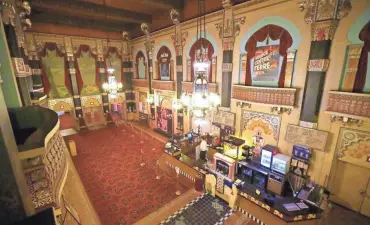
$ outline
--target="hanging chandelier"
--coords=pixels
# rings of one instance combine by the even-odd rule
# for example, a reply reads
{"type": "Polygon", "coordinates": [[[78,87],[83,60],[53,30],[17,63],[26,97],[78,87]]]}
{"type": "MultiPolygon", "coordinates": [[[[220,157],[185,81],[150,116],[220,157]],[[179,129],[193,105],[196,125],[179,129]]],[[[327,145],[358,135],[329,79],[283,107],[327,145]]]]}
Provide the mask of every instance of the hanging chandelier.
{"type": "Polygon", "coordinates": [[[207,111],[215,109],[220,105],[220,98],[218,94],[208,92],[208,82],[207,78],[209,74],[210,68],[210,62],[208,58],[208,46],[205,46],[206,39],[205,14],[205,0],[198,0],[198,7],[197,30],[197,38],[196,43],[200,43],[200,47],[195,52],[195,61],[193,65],[195,78],[193,85],[193,93],[183,93],[179,102],[175,102],[174,105],[175,109],[179,109],[184,108],[185,112],[189,109],[192,110],[194,116],[198,118],[202,118],[206,115],[207,111]]]}
{"type": "MultiPolygon", "coordinates": [[[[103,89],[110,97],[115,98],[117,93],[121,91],[123,87],[123,86],[122,82],[117,82],[116,78],[114,74],[115,70],[112,66],[112,60],[108,60],[109,62],[109,64],[107,70],[108,74],[109,74],[108,78],[108,82],[103,83],[102,87],[103,89]]],[[[110,40],[109,39],[108,33],[106,33],[107,35],[107,51],[109,55],[110,40]]],[[[105,14],[105,21],[107,24],[107,15],[106,4],[105,0],[104,0],[105,14]]]]}

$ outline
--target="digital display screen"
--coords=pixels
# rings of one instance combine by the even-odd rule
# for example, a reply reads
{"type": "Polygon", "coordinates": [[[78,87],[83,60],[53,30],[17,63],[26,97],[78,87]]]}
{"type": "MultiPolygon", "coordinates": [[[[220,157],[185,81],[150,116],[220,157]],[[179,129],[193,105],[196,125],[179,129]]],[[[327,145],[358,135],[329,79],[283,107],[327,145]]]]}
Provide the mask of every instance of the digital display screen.
{"type": "Polygon", "coordinates": [[[261,165],[266,166],[264,167],[270,168],[272,159],[272,153],[273,152],[262,149],[261,160],[261,165]]]}

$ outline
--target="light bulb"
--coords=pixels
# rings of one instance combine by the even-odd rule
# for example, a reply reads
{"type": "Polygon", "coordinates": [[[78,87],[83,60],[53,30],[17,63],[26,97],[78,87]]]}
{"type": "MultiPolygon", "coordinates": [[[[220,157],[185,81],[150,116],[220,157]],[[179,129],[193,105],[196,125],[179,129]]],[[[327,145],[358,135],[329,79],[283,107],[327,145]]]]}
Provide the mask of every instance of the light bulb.
{"type": "Polygon", "coordinates": [[[109,74],[113,74],[115,71],[115,69],[113,68],[108,68],[107,70],[109,74]]]}
{"type": "Polygon", "coordinates": [[[106,83],[103,83],[102,87],[104,90],[108,90],[109,86],[109,84],[105,82],[106,83]]]}

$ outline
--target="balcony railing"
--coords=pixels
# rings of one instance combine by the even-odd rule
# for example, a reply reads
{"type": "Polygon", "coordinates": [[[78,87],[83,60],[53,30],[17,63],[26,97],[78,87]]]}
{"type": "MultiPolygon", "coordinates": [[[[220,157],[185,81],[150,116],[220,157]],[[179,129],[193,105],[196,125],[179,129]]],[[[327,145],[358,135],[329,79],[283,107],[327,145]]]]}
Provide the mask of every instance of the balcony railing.
{"type": "MultiPolygon", "coordinates": [[[[183,80],[182,85],[182,92],[192,93],[193,91],[193,82],[184,82],[183,80]]],[[[211,92],[217,93],[218,91],[218,84],[216,83],[208,83],[208,91],[211,92]]]]}
{"type": "Polygon", "coordinates": [[[349,117],[359,119],[370,119],[370,94],[355,93],[347,92],[333,91],[329,91],[328,103],[326,108],[326,112],[335,115],[349,117]]]}
{"type": "Polygon", "coordinates": [[[18,155],[21,162],[28,186],[29,191],[36,211],[40,211],[44,209],[52,206],[56,208],[60,208],[60,198],[64,183],[67,176],[68,165],[65,154],[67,149],[65,142],[59,132],[59,124],[58,115],[53,111],[49,109],[36,106],[32,106],[15,109],[9,109],[9,116],[10,116],[15,137],[18,145],[18,155]]]}
{"type": "Polygon", "coordinates": [[[175,86],[175,82],[173,81],[154,80],[152,82],[152,87],[153,89],[164,90],[174,91],[176,87],[175,86]]]}
{"type": "Polygon", "coordinates": [[[237,100],[251,104],[258,104],[265,105],[273,107],[278,107],[293,108],[295,104],[295,97],[296,89],[292,88],[277,88],[261,87],[257,87],[237,85],[233,85],[232,94],[233,99],[237,100]]]}
{"type": "Polygon", "coordinates": [[[149,83],[148,79],[133,79],[132,81],[132,85],[135,87],[149,87],[149,83]]]}

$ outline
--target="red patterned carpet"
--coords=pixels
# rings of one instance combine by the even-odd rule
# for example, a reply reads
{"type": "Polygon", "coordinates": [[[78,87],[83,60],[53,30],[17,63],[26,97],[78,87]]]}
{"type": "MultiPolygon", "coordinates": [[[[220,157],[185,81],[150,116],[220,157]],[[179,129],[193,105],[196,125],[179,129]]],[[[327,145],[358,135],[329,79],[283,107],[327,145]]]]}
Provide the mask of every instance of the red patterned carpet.
{"type": "Polygon", "coordinates": [[[60,124],[60,130],[63,130],[73,128],[75,127],[75,119],[73,115],[68,113],[69,114],[64,114],[59,116],[60,124]]]}
{"type": "Polygon", "coordinates": [[[157,160],[163,152],[163,148],[164,144],[146,135],[145,138],[141,137],[140,132],[129,127],[121,126],[117,128],[106,128],[66,137],[66,141],[73,139],[76,143],[78,155],[73,158],[74,163],[89,196],[98,214],[103,225],[123,225],[132,224],[176,198],[176,179],[163,176],[161,180],[155,180],[157,170],[155,166],[157,160]],[[140,167],[141,159],[140,149],[144,149],[146,165],[145,167],[140,167]],[[142,139],[146,144],[141,144],[142,139]]]}

